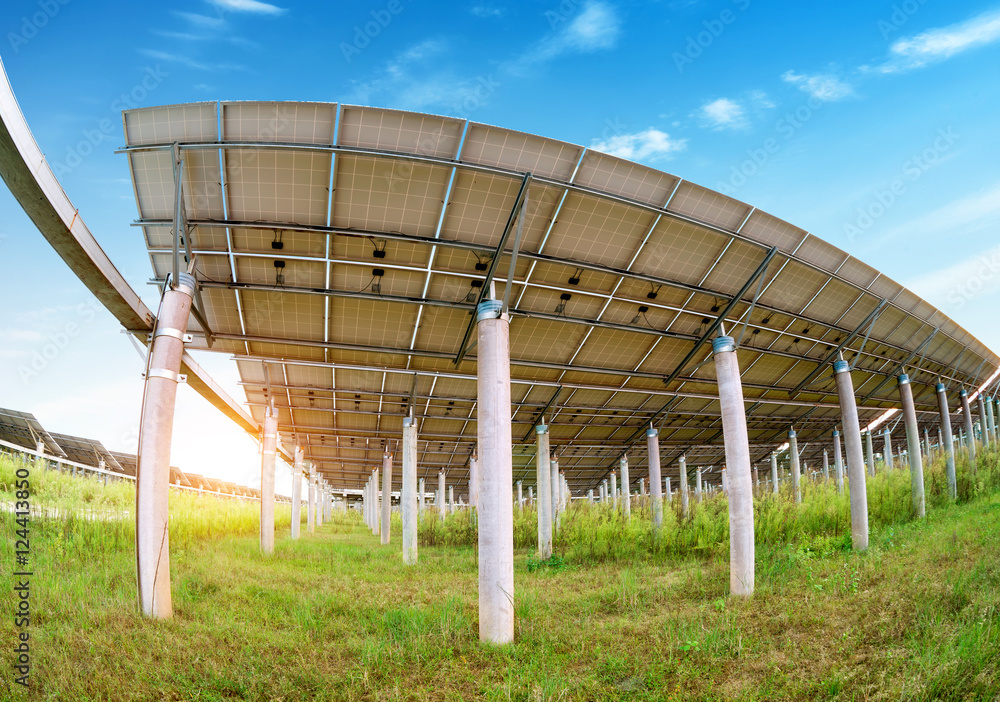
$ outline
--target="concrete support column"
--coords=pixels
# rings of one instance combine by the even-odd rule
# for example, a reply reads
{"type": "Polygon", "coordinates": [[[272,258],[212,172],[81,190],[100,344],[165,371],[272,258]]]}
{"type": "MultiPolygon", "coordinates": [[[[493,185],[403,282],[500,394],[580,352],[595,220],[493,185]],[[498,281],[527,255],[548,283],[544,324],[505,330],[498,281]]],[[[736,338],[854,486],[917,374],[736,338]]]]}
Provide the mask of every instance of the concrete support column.
{"type": "Polygon", "coordinates": [[[477,455],[473,454],[470,458],[469,465],[470,472],[469,495],[469,500],[470,506],[474,508],[478,506],[479,484],[480,484],[477,455]]]}
{"type": "Polygon", "coordinates": [[[618,498],[617,475],[613,470],[610,477],[611,479],[611,484],[612,506],[616,511],[618,507],[618,498]]]}
{"type": "Polygon", "coordinates": [[[883,433],[884,447],[884,463],[888,471],[894,469],[891,437],[891,433],[888,427],[886,427],[883,433]]]}
{"type": "Polygon", "coordinates": [[[971,408],[967,391],[963,388],[960,392],[960,397],[964,422],[965,434],[967,438],[966,446],[969,453],[970,459],[974,460],[976,456],[976,446],[971,408]]]}
{"type": "Polygon", "coordinates": [[[419,514],[423,513],[425,509],[425,478],[419,478],[418,485],[418,506],[419,514]]]}
{"type": "Polygon", "coordinates": [[[595,497],[593,488],[589,489],[588,490],[587,496],[588,504],[593,504],[595,500],[595,497]]]}
{"type": "Polygon", "coordinates": [[[314,533],[315,529],[316,493],[316,478],[315,469],[310,461],[308,468],[307,493],[307,533],[314,533]]]}
{"type": "Polygon", "coordinates": [[[689,489],[685,455],[681,455],[678,459],[681,502],[682,514],[685,518],[689,516],[690,510],[689,489]]]}
{"type": "Polygon", "coordinates": [[[454,494],[454,485],[450,485],[448,488],[448,511],[450,514],[454,514],[457,508],[455,499],[454,494]]]}
{"type": "Polygon", "coordinates": [[[801,503],[802,499],[801,494],[801,471],[797,443],[797,436],[793,428],[788,433],[789,451],[790,465],[794,498],[796,503],[801,503]]]}
{"type": "Polygon", "coordinates": [[[839,431],[835,429],[833,433],[834,449],[834,457],[835,479],[837,489],[839,494],[843,494],[844,490],[844,468],[842,454],[840,435],[839,431]]]}
{"type": "Polygon", "coordinates": [[[872,434],[870,430],[864,433],[865,445],[867,454],[866,457],[868,472],[869,476],[875,476],[875,466],[873,444],[872,434]]]}
{"type": "Polygon", "coordinates": [[[560,510],[561,492],[562,488],[559,471],[558,457],[554,456],[549,460],[550,472],[550,513],[552,516],[552,524],[554,528],[554,532],[558,532],[561,525],[560,515],[561,509],[560,510]]]}
{"type": "Polygon", "coordinates": [[[987,431],[987,416],[983,393],[981,391],[977,397],[978,412],[980,429],[980,441],[983,446],[989,446],[989,437],[987,431]]]}
{"type": "Polygon", "coordinates": [[[995,420],[993,397],[986,397],[986,403],[987,421],[985,433],[989,444],[993,444],[997,441],[995,420]]]}
{"type": "Polygon", "coordinates": [[[166,289],[161,300],[154,337],[150,347],[141,416],[136,491],[136,543],[139,598],[144,615],[156,618],[170,618],[172,614],[169,557],[169,507],[170,451],[177,389],[188,319],[196,282],[193,276],[182,272],[175,286],[166,289]]]}
{"type": "Polygon", "coordinates": [[[929,435],[928,429],[925,425],[923,432],[924,434],[924,441],[925,453],[929,461],[933,458],[932,453],[929,435]]]}
{"type": "Polygon", "coordinates": [[[478,327],[478,365],[477,372],[478,406],[477,430],[481,473],[478,540],[479,546],[479,632],[481,641],[497,644],[511,643],[514,635],[514,565],[512,487],[512,453],[509,340],[509,318],[501,312],[501,303],[493,299],[481,303],[477,311],[478,327]]]}
{"type": "Polygon", "coordinates": [[[702,469],[702,467],[696,467],[696,483],[695,494],[697,502],[701,503],[703,499],[702,469]]]}
{"type": "Polygon", "coordinates": [[[834,371],[837,385],[848,463],[853,547],[862,552],[868,548],[869,534],[866,480],[859,419],[849,364],[841,359],[834,362],[834,371]]]}
{"type": "Polygon", "coordinates": [[[317,485],[315,511],[315,525],[317,528],[322,526],[325,514],[324,502],[325,500],[326,488],[321,479],[317,478],[317,485]]]}
{"type": "Polygon", "coordinates": [[[265,412],[261,467],[260,510],[260,547],[262,552],[266,554],[273,554],[275,541],[274,528],[275,498],[275,463],[278,423],[277,415],[269,408],[265,408],[265,412]]]}
{"type": "Polygon", "coordinates": [[[301,524],[301,499],[304,455],[302,447],[295,447],[292,474],[292,506],[291,529],[291,538],[294,540],[300,538],[301,524]]]}
{"type": "Polygon", "coordinates": [[[662,529],[663,515],[663,506],[661,490],[661,477],[658,432],[655,428],[651,427],[646,431],[651,498],[651,507],[654,535],[662,529]]]}
{"type": "Polygon", "coordinates": [[[447,512],[446,503],[446,477],[445,473],[442,469],[438,474],[438,489],[436,497],[436,505],[438,509],[441,522],[445,521],[447,512]]]}
{"type": "Polygon", "coordinates": [[[533,507],[535,503],[534,498],[534,493],[533,486],[528,486],[528,508],[533,507]]]}
{"type": "Polygon", "coordinates": [[[949,498],[953,500],[957,499],[957,483],[955,457],[948,402],[945,386],[941,383],[937,383],[936,388],[939,404],[941,431],[946,458],[946,471],[948,484],[949,498]]]}
{"type": "Polygon", "coordinates": [[[822,472],[824,481],[829,481],[829,462],[828,449],[823,449],[822,472]]]}
{"type": "Polygon", "coordinates": [[[381,507],[382,503],[385,499],[385,495],[380,495],[380,468],[375,468],[373,472],[373,483],[372,487],[373,497],[373,525],[372,527],[373,535],[380,535],[381,527],[381,517],[382,511],[381,507]]]}
{"type": "Polygon", "coordinates": [[[728,497],[730,536],[730,592],[736,596],[748,596],[753,593],[755,574],[755,552],[753,506],[750,457],[744,401],[737,355],[733,338],[721,335],[714,340],[712,345],[717,378],[722,419],[726,461],[726,488],[728,497]]]}
{"type": "Polygon", "coordinates": [[[622,508],[627,521],[629,521],[631,516],[631,507],[630,476],[628,459],[627,455],[623,455],[620,459],[619,464],[619,468],[621,476],[621,482],[622,508]]]}
{"type": "Polygon", "coordinates": [[[417,542],[418,530],[417,466],[417,424],[413,417],[405,417],[403,421],[402,440],[402,478],[400,508],[402,523],[402,537],[403,561],[405,565],[415,565],[418,560],[418,546],[417,542]]]}
{"type": "Polygon", "coordinates": [[[777,495],[779,492],[779,481],[778,477],[777,454],[773,451],[770,455],[771,481],[771,486],[772,494],[777,495]]]}
{"type": "Polygon", "coordinates": [[[672,498],[671,481],[669,476],[665,476],[665,493],[666,499],[668,503],[672,503],[672,498]]]}
{"type": "Polygon", "coordinates": [[[523,509],[523,488],[522,481],[518,480],[516,484],[517,486],[517,507],[519,511],[523,509]]]}
{"type": "Polygon", "coordinates": [[[387,546],[390,542],[391,528],[391,502],[393,463],[393,454],[386,449],[383,454],[382,467],[382,492],[380,534],[380,543],[387,546]]]}
{"type": "Polygon", "coordinates": [[[914,511],[917,517],[925,517],[925,500],[922,461],[920,447],[920,440],[911,385],[907,374],[901,374],[897,378],[908,448],[911,477],[911,494],[914,511]]]}

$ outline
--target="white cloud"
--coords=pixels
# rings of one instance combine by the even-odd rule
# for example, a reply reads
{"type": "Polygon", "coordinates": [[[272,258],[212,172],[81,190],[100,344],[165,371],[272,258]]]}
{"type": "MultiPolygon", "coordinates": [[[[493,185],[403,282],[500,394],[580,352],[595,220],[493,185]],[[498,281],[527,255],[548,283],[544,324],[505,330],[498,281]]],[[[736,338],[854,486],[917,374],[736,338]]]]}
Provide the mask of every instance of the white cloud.
{"type": "Polygon", "coordinates": [[[1000,246],[996,246],[909,282],[907,287],[942,310],[949,311],[959,309],[972,300],[983,296],[1000,292],[1000,246]]]}
{"type": "Polygon", "coordinates": [[[199,62],[185,55],[173,54],[156,50],[146,49],[140,49],[139,53],[148,56],[157,60],[178,63],[192,69],[204,71],[237,70],[243,70],[243,66],[236,64],[210,64],[199,62]]]}
{"type": "Polygon", "coordinates": [[[621,23],[615,8],[603,2],[593,0],[585,3],[579,13],[569,20],[558,13],[550,21],[557,30],[505,65],[505,69],[515,74],[527,74],[536,66],[570,53],[588,53],[614,47],[620,35],[621,23]]]}
{"type": "Polygon", "coordinates": [[[909,38],[902,38],[894,42],[890,48],[892,58],[878,69],[884,73],[889,73],[912,69],[949,58],[957,54],[973,48],[990,44],[1000,39],[1000,11],[992,11],[956,24],[929,30],[909,38]]]}
{"type": "Polygon", "coordinates": [[[811,96],[824,102],[836,101],[853,95],[853,87],[845,81],[830,73],[809,75],[805,74],[798,74],[790,69],[781,76],[785,82],[795,85],[811,96]]]}
{"type": "Polygon", "coordinates": [[[503,9],[487,5],[474,5],[469,10],[470,14],[482,18],[500,18],[504,13],[503,9]]]}
{"type": "Polygon", "coordinates": [[[746,127],[746,114],[742,105],[735,101],[725,98],[720,98],[704,104],[695,114],[705,123],[715,130],[730,129],[739,129],[746,127]]]}
{"type": "Polygon", "coordinates": [[[257,0],[210,0],[210,2],[225,11],[241,12],[274,16],[284,14],[288,10],[277,6],[257,0]]]}
{"type": "Polygon", "coordinates": [[[649,128],[643,131],[631,134],[622,134],[613,136],[605,140],[596,140],[589,145],[591,149],[629,160],[635,160],[639,161],[648,160],[652,161],[669,156],[675,152],[684,150],[686,146],[686,140],[680,139],[673,139],[666,133],[654,128],[649,128]]]}
{"type": "Polygon", "coordinates": [[[195,13],[183,12],[178,11],[173,13],[195,26],[206,28],[218,28],[223,26],[225,22],[221,17],[212,17],[195,13]]]}

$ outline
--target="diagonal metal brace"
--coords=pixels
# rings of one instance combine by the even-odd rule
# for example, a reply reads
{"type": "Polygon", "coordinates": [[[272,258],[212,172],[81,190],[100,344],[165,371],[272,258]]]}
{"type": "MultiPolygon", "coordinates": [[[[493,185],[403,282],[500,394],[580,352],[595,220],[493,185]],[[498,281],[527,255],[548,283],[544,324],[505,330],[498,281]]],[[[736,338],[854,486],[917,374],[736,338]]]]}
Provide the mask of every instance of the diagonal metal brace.
{"type": "MultiPolygon", "coordinates": [[[[531,178],[531,173],[525,173],[519,191],[500,240],[496,248],[487,272],[475,308],[485,300],[490,293],[491,284],[510,235],[514,229],[518,220],[518,216],[526,199],[531,178]]],[[[467,353],[469,340],[476,322],[476,314],[474,310],[453,363],[459,365],[467,353]]]]}
{"type": "Polygon", "coordinates": [[[853,331],[844,338],[841,343],[826,356],[808,376],[799,383],[796,387],[789,391],[789,397],[801,391],[805,387],[815,380],[842,351],[847,345],[857,337],[866,326],[873,324],[875,320],[888,305],[888,300],[883,298],[880,302],[853,331]]]}

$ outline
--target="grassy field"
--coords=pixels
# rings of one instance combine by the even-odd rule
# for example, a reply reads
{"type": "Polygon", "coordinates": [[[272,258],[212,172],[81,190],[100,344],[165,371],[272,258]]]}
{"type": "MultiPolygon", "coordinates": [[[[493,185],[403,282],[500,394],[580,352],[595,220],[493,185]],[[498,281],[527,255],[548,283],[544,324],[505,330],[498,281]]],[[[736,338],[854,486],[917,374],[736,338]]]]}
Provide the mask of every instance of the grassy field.
{"type": "MultiPolygon", "coordinates": [[[[768,496],[758,503],[757,593],[747,601],[729,599],[724,498],[704,503],[690,521],[669,517],[662,537],[654,541],[639,510],[629,526],[606,510],[577,506],[564,516],[555,559],[539,564],[529,547],[519,548],[515,566],[516,644],[500,649],[478,643],[476,558],[467,517],[455,515],[442,527],[431,514],[422,522],[420,564],[403,569],[397,529],[390,547],[380,547],[354,514],[342,515],[299,541],[279,537],[273,558],[257,552],[256,504],[172,494],[172,572],[175,618],[153,622],[137,615],[131,519],[94,519],[103,510],[128,510],[132,492],[125,486],[106,489],[79,478],[34,472],[35,504],[60,504],[62,516],[35,520],[32,529],[32,690],[14,689],[9,661],[14,632],[10,616],[0,619],[3,668],[0,697],[61,700],[689,700],[998,700],[1000,676],[1000,499],[996,491],[997,455],[989,454],[975,466],[962,462],[961,503],[945,503],[940,464],[928,467],[928,519],[916,523],[908,512],[908,479],[901,470],[871,480],[872,548],[863,555],[847,550],[845,500],[828,486],[810,485],[801,508],[768,496]]],[[[0,512],[0,589],[12,593],[14,515],[0,512]]],[[[0,458],[0,501],[10,502],[11,463],[0,458]]],[[[531,544],[533,519],[529,511],[517,518],[518,544],[531,544]]],[[[279,534],[286,535],[289,515],[279,506],[279,534]]]]}

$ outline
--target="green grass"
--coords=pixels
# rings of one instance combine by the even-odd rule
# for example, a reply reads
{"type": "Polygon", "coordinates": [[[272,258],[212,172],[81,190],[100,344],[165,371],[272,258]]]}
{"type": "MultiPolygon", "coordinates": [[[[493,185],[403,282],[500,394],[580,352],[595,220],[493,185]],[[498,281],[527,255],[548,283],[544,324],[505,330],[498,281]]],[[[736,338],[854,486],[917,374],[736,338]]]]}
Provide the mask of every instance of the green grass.
{"type": "MultiPolygon", "coordinates": [[[[823,486],[809,485],[801,508],[769,497],[758,501],[757,592],[750,600],[729,599],[724,498],[707,501],[688,521],[672,516],[660,541],[653,542],[640,509],[629,526],[599,508],[576,507],[564,516],[556,557],[543,563],[533,557],[530,511],[519,515],[515,579],[516,643],[499,648],[478,643],[476,553],[460,536],[471,528],[468,515],[453,515],[445,524],[425,513],[418,566],[402,567],[397,527],[390,547],[380,547],[355,514],[343,515],[295,543],[288,539],[285,512],[274,557],[262,557],[257,548],[256,504],[172,493],[171,562],[175,617],[153,622],[136,613],[132,520],[97,520],[98,506],[129,510],[131,493],[80,501],[77,511],[90,517],[70,516],[70,491],[88,489],[80,478],[33,472],[36,504],[63,499],[61,513],[32,524],[33,689],[27,698],[61,700],[690,700],[995,700],[1000,681],[1000,496],[996,492],[996,454],[989,454],[960,483],[960,504],[947,505],[938,466],[928,468],[928,519],[916,521],[908,513],[908,479],[903,471],[871,480],[872,546],[864,555],[845,549],[845,500],[823,486]]],[[[0,512],[0,591],[10,594],[14,515],[0,512]]],[[[26,698],[12,687],[9,664],[12,620],[0,619],[0,698],[26,698]]],[[[0,501],[9,502],[12,465],[0,458],[0,501]]]]}

